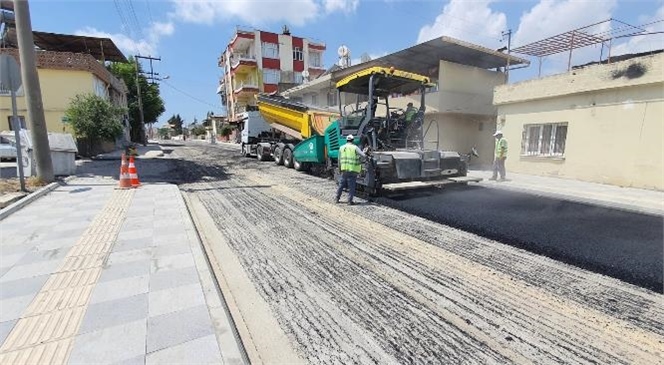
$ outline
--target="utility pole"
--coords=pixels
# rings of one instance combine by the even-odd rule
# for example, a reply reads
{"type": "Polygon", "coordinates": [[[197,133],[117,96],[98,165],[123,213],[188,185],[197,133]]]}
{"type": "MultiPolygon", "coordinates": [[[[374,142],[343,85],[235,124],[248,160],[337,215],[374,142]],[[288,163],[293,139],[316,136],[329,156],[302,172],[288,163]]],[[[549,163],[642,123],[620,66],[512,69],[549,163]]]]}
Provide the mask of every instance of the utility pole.
{"type": "Polygon", "coordinates": [[[35,155],[37,175],[43,182],[49,183],[54,181],[54,174],[46,125],[40,87],[35,58],[34,41],[32,31],[29,7],[27,0],[14,0],[14,12],[21,67],[21,71],[27,107],[28,125],[31,132],[32,143],[35,155]]]}
{"type": "Polygon", "coordinates": [[[510,65],[511,49],[511,41],[512,31],[510,28],[509,30],[505,32],[504,30],[501,34],[504,40],[505,35],[506,37],[507,35],[507,42],[508,40],[507,49],[507,55],[508,55],[507,59],[506,70],[505,69],[506,75],[506,83],[509,82],[509,69],[510,65]]]}
{"type": "Polygon", "coordinates": [[[146,56],[134,55],[135,61],[136,81],[138,104],[139,108],[140,124],[140,134],[143,145],[147,145],[147,137],[145,133],[145,128],[144,113],[142,103],[142,98],[140,86],[140,78],[141,74],[138,63],[140,59],[146,59],[150,61],[150,66],[151,70],[149,79],[156,80],[155,75],[159,74],[154,73],[152,67],[152,61],[156,60],[160,61],[160,58],[155,58],[150,56],[146,56]]]}
{"type": "Polygon", "coordinates": [[[140,85],[140,76],[138,64],[138,56],[135,56],[136,81],[137,95],[140,120],[140,138],[142,143],[146,146],[145,132],[144,115],[142,103],[142,99],[140,85]]]}

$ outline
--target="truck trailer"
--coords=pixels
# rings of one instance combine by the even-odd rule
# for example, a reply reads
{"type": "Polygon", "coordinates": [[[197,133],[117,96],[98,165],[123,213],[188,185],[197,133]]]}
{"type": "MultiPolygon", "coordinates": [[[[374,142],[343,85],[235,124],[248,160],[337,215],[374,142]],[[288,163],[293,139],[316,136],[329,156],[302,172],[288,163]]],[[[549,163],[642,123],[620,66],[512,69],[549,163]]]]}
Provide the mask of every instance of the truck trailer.
{"type": "Polygon", "coordinates": [[[478,178],[467,177],[467,157],[456,152],[424,148],[424,118],[426,90],[433,86],[427,77],[387,67],[372,67],[352,74],[337,82],[336,86],[340,102],[339,114],[320,110],[280,96],[261,94],[257,96],[258,114],[249,115],[243,131],[242,154],[256,154],[260,160],[273,159],[276,164],[294,168],[301,171],[315,168],[324,170],[337,178],[339,174],[338,163],[339,148],[351,133],[355,138],[354,142],[368,154],[357,180],[358,189],[370,196],[387,195],[418,189],[423,189],[452,184],[464,184],[482,180],[478,178]],[[419,95],[420,102],[416,112],[390,107],[389,100],[393,95],[419,95]],[[354,104],[346,103],[351,98],[355,99],[354,104]]]}

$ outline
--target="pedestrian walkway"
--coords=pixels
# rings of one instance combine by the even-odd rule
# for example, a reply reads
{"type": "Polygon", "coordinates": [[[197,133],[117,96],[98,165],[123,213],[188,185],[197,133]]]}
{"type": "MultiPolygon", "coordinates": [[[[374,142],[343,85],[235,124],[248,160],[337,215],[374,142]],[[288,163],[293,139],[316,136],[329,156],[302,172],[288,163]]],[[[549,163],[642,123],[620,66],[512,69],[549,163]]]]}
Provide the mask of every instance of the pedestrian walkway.
{"type": "MultiPolygon", "coordinates": [[[[136,157],[137,159],[162,157],[164,154],[160,146],[156,144],[149,144],[145,146],[139,145],[136,146],[136,157]]],[[[117,149],[107,153],[100,154],[94,157],[94,159],[99,160],[120,160],[122,155],[126,151],[123,149],[117,149]]]]}
{"type": "Polygon", "coordinates": [[[509,190],[550,197],[618,209],[647,214],[664,215],[664,192],[632,188],[625,188],[609,185],[568,179],[512,173],[508,173],[508,180],[504,182],[487,180],[491,177],[491,171],[470,171],[468,176],[479,177],[485,179],[480,183],[485,187],[509,190]]]}
{"type": "Polygon", "coordinates": [[[0,364],[164,364],[243,363],[241,350],[210,272],[196,232],[177,186],[165,184],[145,185],[135,190],[117,190],[115,180],[96,178],[76,178],[0,222],[0,364]]]}

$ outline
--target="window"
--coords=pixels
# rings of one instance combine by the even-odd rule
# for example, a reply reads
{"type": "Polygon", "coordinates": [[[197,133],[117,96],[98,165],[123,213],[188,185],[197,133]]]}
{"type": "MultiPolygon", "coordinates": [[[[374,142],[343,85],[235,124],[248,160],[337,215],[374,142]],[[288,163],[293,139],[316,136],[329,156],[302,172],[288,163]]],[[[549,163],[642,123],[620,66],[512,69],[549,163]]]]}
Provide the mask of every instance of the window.
{"type": "Polygon", "coordinates": [[[294,77],[294,83],[298,84],[302,84],[303,82],[303,77],[301,73],[299,72],[295,72],[294,77]]]}
{"type": "MultiPolygon", "coordinates": [[[[17,116],[18,119],[21,127],[21,129],[27,129],[25,118],[24,116],[17,116]]],[[[12,131],[14,130],[12,122],[12,117],[11,115],[7,117],[8,122],[9,130],[12,131]]]]}
{"type": "Polygon", "coordinates": [[[567,123],[549,123],[545,124],[530,124],[524,125],[521,154],[527,156],[541,156],[548,157],[563,156],[565,148],[567,131],[568,126],[567,123]]]}
{"type": "Polygon", "coordinates": [[[311,97],[311,101],[312,99],[311,105],[317,106],[318,104],[318,94],[312,94],[311,97]]]}
{"type": "Polygon", "coordinates": [[[279,53],[278,44],[265,42],[262,42],[262,56],[266,58],[279,59],[279,53]]]}
{"type": "Polygon", "coordinates": [[[327,96],[327,105],[330,106],[334,106],[338,105],[338,95],[337,91],[330,91],[327,96]]]}
{"type": "Polygon", "coordinates": [[[281,74],[279,70],[269,69],[264,69],[263,72],[263,83],[270,84],[277,84],[280,82],[280,78],[281,74]]]}
{"type": "Polygon", "coordinates": [[[295,47],[293,51],[293,60],[302,61],[303,61],[303,54],[302,50],[298,47],[295,47]]]}
{"type": "Polygon", "coordinates": [[[321,57],[321,53],[317,52],[309,52],[309,63],[311,67],[322,67],[321,57]]]}

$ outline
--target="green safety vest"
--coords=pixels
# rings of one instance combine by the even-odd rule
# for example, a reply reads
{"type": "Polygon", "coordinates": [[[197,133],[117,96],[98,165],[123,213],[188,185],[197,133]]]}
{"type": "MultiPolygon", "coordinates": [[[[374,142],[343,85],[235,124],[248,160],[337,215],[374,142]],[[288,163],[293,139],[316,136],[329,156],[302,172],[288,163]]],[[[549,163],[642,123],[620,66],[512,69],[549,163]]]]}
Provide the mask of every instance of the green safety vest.
{"type": "Polygon", "coordinates": [[[361,166],[359,157],[356,150],[356,146],[353,144],[346,144],[340,147],[339,154],[340,170],[343,172],[352,172],[359,173],[361,170],[361,166]]]}
{"type": "Polygon", "coordinates": [[[507,145],[507,140],[503,138],[496,140],[495,149],[495,158],[499,158],[506,157],[508,148],[507,145]]]}
{"type": "Polygon", "coordinates": [[[412,107],[410,108],[408,108],[405,113],[405,121],[407,122],[411,122],[414,118],[416,115],[418,111],[416,108],[412,107]]]}

